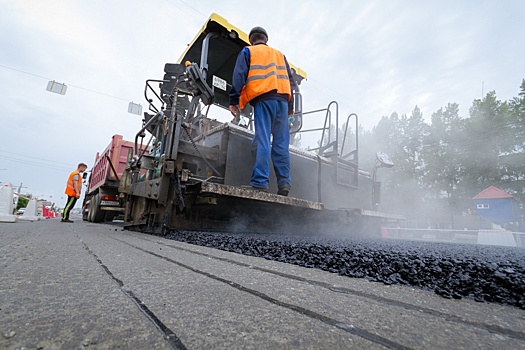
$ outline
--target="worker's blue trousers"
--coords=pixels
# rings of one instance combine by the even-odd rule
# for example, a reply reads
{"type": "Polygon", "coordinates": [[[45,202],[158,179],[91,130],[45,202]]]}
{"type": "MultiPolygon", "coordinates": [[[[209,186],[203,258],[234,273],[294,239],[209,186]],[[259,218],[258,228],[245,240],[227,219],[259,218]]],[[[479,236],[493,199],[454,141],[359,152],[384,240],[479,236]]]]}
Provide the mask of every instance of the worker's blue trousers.
{"type": "Polygon", "coordinates": [[[290,172],[290,165],[289,142],[290,138],[288,122],[288,106],[287,102],[276,100],[265,100],[254,103],[254,113],[255,135],[251,145],[256,148],[256,159],[252,174],[250,185],[259,188],[269,188],[270,162],[270,156],[273,163],[274,169],[277,179],[278,186],[285,184],[291,185],[290,172]],[[273,141],[270,147],[270,136],[273,135],[273,141]]]}

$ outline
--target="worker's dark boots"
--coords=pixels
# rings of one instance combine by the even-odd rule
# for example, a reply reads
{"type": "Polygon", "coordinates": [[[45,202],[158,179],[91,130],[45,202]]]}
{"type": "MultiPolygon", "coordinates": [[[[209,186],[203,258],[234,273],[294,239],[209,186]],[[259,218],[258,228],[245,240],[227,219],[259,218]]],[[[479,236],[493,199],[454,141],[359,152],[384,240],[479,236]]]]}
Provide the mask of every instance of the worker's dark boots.
{"type": "Polygon", "coordinates": [[[291,186],[289,184],[285,183],[281,185],[279,185],[279,188],[277,194],[283,196],[288,196],[289,192],[291,188],[291,186]]]}

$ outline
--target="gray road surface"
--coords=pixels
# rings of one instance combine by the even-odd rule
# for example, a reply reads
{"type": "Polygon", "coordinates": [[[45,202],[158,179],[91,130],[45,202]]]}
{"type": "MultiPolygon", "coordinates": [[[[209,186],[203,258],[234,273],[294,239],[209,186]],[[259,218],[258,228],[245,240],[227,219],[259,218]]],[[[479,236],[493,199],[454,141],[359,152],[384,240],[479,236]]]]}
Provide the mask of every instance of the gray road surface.
{"type": "Polygon", "coordinates": [[[0,349],[382,349],[525,349],[525,311],[513,307],[462,300],[445,299],[433,293],[402,286],[389,286],[341,276],[335,274],[168,240],[157,237],[123,230],[115,225],[85,223],[77,219],[73,224],[60,223],[58,218],[34,222],[0,223],[0,349]]]}

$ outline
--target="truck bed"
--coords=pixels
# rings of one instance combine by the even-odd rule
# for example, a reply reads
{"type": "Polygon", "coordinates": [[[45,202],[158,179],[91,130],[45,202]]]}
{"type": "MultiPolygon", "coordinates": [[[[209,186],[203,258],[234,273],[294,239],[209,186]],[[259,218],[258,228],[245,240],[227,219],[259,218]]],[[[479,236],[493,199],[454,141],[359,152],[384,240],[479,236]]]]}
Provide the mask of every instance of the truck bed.
{"type": "Polygon", "coordinates": [[[91,176],[87,191],[87,193],[92,193],[102,186],[114,187],[118,187],[120,178],[124,171],[127,163],[128,157],[131,157],[135,142],[123,140],[123,135],[114,134],[110,143],[102,153],[97,153],[94,164],[91,170],[91,176]]]}

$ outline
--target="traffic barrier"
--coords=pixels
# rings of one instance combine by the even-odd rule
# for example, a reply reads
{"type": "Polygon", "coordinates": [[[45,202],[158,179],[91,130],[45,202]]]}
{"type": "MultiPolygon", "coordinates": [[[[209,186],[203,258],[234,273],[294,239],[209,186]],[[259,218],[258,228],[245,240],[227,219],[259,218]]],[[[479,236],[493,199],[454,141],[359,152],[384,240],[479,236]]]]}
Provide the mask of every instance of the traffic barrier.
{"type": "Polygon", "coordinates": [[[42,209],[43,216],[45,219],[49,219],[50,217],[49,209],[47,207],[43,206],[42,209]]]}
{"type": "MultiPolygon", "coordinates": [[[[29,201],[25,211],[24,212],[19,218],[20,220],[29,221],[36,221],[40,220],[41,217],[38,216],[38,202],[34,199],[29,200],[29,201]]],[[[40,201],[40,206],[42,205],[40,201]]],[[[41,212],[41,207],[40,209],[40,214],[41,212]]]]}
{"type": "Polygon", "coordinates": [[[55,218],[57,215],[57,213],[50,208],[49,208],[45,206],[42,207],[43,215],[46,219],[55,218]]]}
{"type": "Polygon", "coordinates": [[[37,201],[37,217],[39,217],[39,219],[43,219],[44,218],[43,213],[43,202],[38,200],[37,201]]]}
{"type": "Polygon", "coordinates": [[[14,207],[14,194],[13,189],[10,183],[4,183],[0,189],[0,222],[10,222],[12,223],[17,222],[18,219],[16,215],[13,215],[14,207]]]}
{"type": "Polygon", "coordinates": [[[514,235],[511,231],[503,230],[479,230],[477,240],[477,244],[486,245],[496,245],[501,246],[516,247],[517,245],[514,235]]]}

